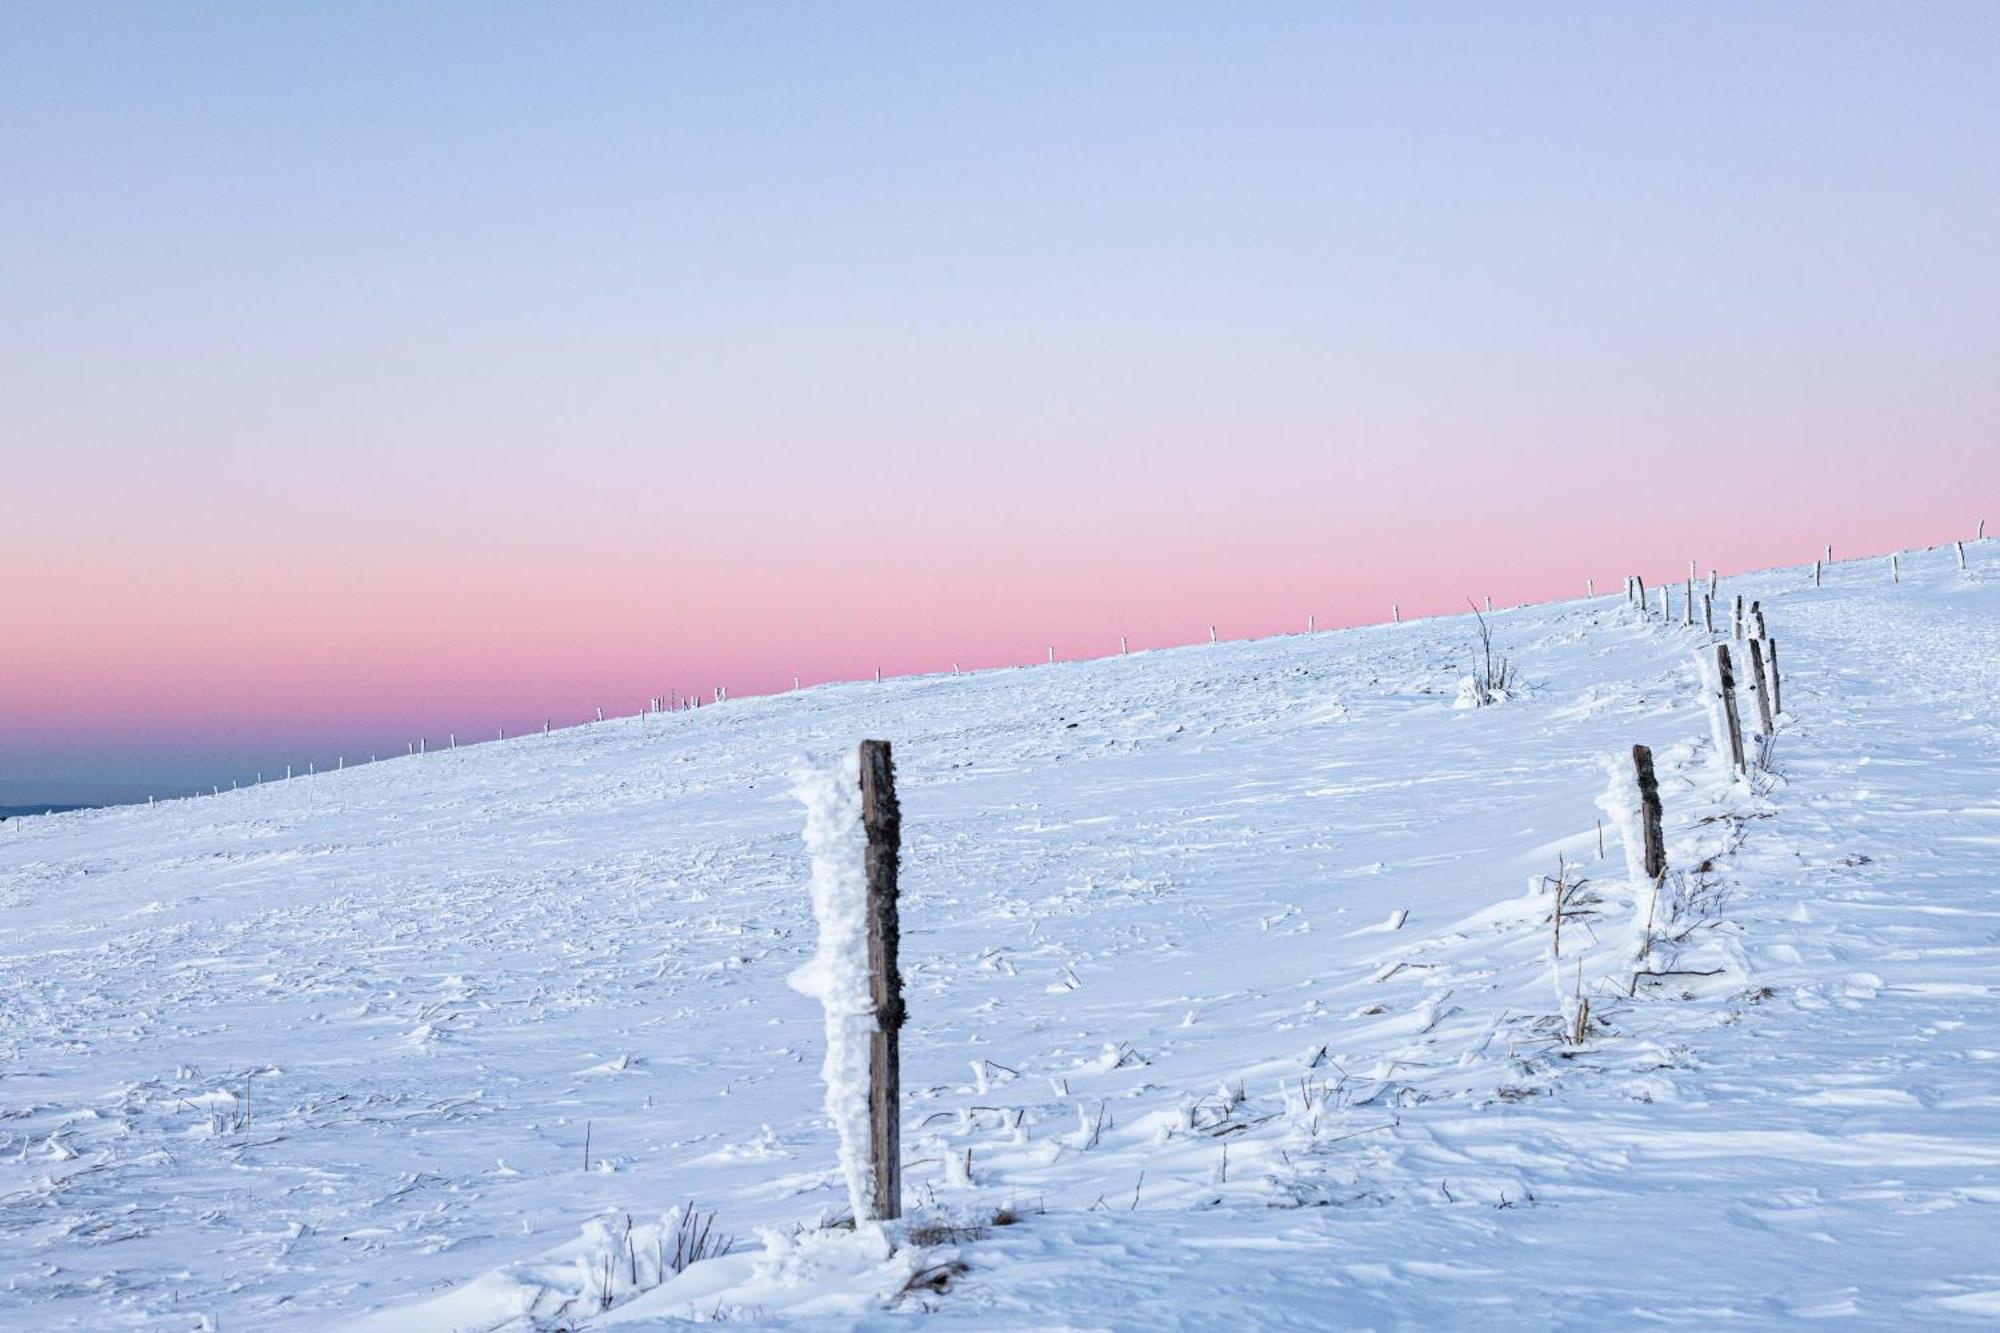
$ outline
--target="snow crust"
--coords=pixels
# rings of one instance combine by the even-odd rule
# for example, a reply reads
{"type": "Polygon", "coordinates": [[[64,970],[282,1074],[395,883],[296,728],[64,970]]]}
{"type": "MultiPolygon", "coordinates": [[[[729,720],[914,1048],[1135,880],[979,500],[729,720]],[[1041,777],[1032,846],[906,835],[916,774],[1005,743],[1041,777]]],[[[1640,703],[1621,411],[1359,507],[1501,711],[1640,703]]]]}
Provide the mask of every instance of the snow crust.
{"type": "Polygon", "coordinates": [[[793,769],[793,793],[807,810],[804,837],[811,863],[810,898],[819,933],[817,953],[787,978],[792,989],[819,1002],[824,1010],[826,1051],[822,1065],[826,1111],[837,1135],[841,1170],[847,1186],[851,1216],[858,1221],[873,1217],[873,1175],[869,1149],[870,1043],[877,1019],[870,986],[867,940],[867,893],[863,859],[866,845],[857,752],[851,751],[836,761],[818,764],[800,760],[793,769]]]}

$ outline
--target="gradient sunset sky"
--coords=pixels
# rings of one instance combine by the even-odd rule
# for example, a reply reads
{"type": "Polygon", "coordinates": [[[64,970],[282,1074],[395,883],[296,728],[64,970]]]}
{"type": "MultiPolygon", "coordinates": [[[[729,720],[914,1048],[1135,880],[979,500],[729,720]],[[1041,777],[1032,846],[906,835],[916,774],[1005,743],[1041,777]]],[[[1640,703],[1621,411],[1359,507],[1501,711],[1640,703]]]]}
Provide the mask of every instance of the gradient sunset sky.
{"type": "Polygon", "coordinates": [[[1583,590],[1584,579],[1750,567],[1965,537],[2000,501],[2000,4],[1447,5],[101,4],[12,0],[0,9],[0,800],[177,790],[372,750],[636,710],[649,695],[1024,662],[1195,640],[1361,622],[1583,590]]]}

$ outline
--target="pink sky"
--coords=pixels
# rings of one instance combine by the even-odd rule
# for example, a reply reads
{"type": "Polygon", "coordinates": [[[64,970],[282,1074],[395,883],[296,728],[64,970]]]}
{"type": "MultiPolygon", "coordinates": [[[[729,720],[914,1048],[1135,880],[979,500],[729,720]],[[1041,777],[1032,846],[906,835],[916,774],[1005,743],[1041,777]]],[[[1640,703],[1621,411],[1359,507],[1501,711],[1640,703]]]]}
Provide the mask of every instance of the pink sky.
{"type": "Polygon", "coordinates": [[[72,780],[201,785],[296,761],[637,708],[648,695],[1034,661],[1197,640],[1351,622],[1580,592],[1585,578],[1675,577],[1691,556],[1725,570],[1952,539],[1994,509],[2000,418],[2000,128],[1991,79],[2000,30],[1990,5],[1891,13],[1859,7],[1150,7],[1143,41],[1115,8],[770,11],[647,5],[536,9],[501,27],[476,8],[223,6],[0,8],[0,335],[1,801],[23,786],[72,780]]]}

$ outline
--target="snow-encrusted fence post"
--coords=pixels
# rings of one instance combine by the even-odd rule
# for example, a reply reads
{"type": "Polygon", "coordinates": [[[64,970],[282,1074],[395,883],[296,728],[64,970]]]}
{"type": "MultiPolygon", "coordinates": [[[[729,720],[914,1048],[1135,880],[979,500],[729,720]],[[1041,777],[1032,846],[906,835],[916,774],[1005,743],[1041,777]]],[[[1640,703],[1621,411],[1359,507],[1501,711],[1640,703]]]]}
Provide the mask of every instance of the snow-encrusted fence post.
{"type": "Polygon", "coordinates": [[[1892,553],[1890,557],[1890,565],[1892,577],[1892,583],[1900,583],[1899,562],[1899,558],[1897,553],[1892,553]]]}
{"type": "Polygon", "coordinates": [[[1822,587],[1822,563],[1819,559],[1815,559],[1813,567],[1813,584],[1816,589],[1822,587]]]}
{"type": "Polygon", "coordinates": [[[1732,638],[1738,640],[1744,639],[1744,597],[1739,593],[1734,599],[1732,622],[1732,638]]]}
{"type": "Polygon", "coordinates": [[[898,877],[900,854],[900,810],[895,791],[891,744],[885,740],[864,740],[860,746],[860,777],[863,825],[866,833],[867,949],[876,1024],[870,1043],[870,1137],[876,1217],[889,1221],[901,1217],[899,1031],[906,1018],[898,959],[899,947],[898,877]]]}
{"type": "Polygon", "coordinates": [[[1966,572],[1967,565],[1963,541],[1954,541],[1954,547],[1956,554],[1958,570],[1962,573],[1966,572]]]}
{"type": "Polygon", "coordinates": [[[1656,885],[1665,873],[1665,857],[1662,822],[1663,816],[1652,752],[1646,745],[1634,744],[1632,754],[1641,806],[1644,870],[1646,878],[1656,885]]]}
{"type": "Polygon", "coordinates": [[[1762,736],[1768,740],[1774,733],[1773,712],[1761,641],[1754,637],[1748,640],[1753,672],[1752,688],[1756,695],[1762,736]]]}
{"type": "Polygon", "coordinates": [[[1720,730],[1725,734],[1715,737],[1719,747],[1726,741],[1733,773],[1746,773],[1740,722],[1735,698],[1734,679],[1728,644],[1715,645],[1714,665],[1716,674],[1715,689],[1724,725],[1720,730]]]}
{"type": "Polygon", "coordinates": [[[1778,665],[1778,646],[1775,640],[1765,640],[1766,666],[1771,692],[1771,707],[1775,716],[1782,713],[1782,701],[1781,686],[1778,665]]]}
{"type": "Polygon", "coordinates": [[[1703,610],[1705,630],[1710,635],[1714,635],[1713,595],[1703,595],[1703,610]]]}
{"type": "Polygon", "coordinates": [[[863,741],[853,756],[827,767],[803,765],[794,772],[794,793],[806,806],[805,840],[812,860],[811,896],[820,936],[814,958],[790,977],[792,987],[819,1000],[824,1011],[827,1046],[822,1069],[826,1109],[837,1133],[841,1167],[855,1221],[890,1220],[901,1216],[898,1033],[905,1017],[898,961],[897,874],[900,843],[900,821],[889,742],[863,741]]]}

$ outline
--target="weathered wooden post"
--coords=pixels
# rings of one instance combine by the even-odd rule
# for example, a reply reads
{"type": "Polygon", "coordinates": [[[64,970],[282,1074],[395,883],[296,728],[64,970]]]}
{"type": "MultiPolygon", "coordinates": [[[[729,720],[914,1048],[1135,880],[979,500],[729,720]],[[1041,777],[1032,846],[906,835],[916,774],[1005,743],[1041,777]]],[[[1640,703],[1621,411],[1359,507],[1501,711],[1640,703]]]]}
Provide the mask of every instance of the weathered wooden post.
{"type": "Polygon", "coordinates": [[[901,1217],[899,1032],[906,1019],[899,965],[898,875],[900,850],[900,810],[895,791],[891,743],[884,740],[863,740],[860,745],[862,819],[866,835],[865,869],[867,886],[866,922],[871,994],[877,1023],[870,1040],[870,1151],[874,1188],[874,1209],[877,1219],[892,1220],[901,1217]]]}
{"type": "Polygon", "coordinates": [[[1587,597],[1594,597],[1594,578],[1587,578],[1586,583],[1587,593],[1587,597]]]}
{"type": "Polygon", "coordinates": [[[1732,639],[1741,640],[1744,636],[1744,597],[1739,593],[1734,599],[1732,622],[1732,639]]]}
{"type": "Polygon", "coordinates": [[[1781,685],[1778,664],[1778,646],[1775,640],[1765,640],[1766,668],[1771,689],[1771,706],[1774,716],[1782,713],[1782,700],[1781,685]]]}
{"type": "Polygon", "coordinates": [[[1686,586],[1685,598],[1683,610],[1683,626],[1691,628],[1693,624],[1693,610],[1695,594],[1695,580],[1691,577],[1686,586]]]}
{"type": "Polygon", "coordinates": [[[1963,542],[1955,541],[1954,546],[1956,554],[1958,567],[1961,573],[1966,572],[1966,560],[1963,542]]]}
{"type": "Polygon", "coordinates": [[[1214,644],[1218,642],[1217,629],[1212,623],[1209,627],[1210,643],[1214,644]]]}
{"type": "Polygon", "coordinates": [[[1718,572],[1712,567],[1709,576],[1709,595],[1712,597],[1718,594],[1718,572]]]}
{"type": "Polygon", "coordinates": [[[1813,579],[1814,587],[1818,588],[1822,586],[1822,561],[1815,559],[1813,569],[1813,579]]]}
{"type": "Polygon", "coordinates": [[[1703,599],[1704,617],[1704,623],[1706,632],[1712,635],[1714,631],[1713,612],[1713,595],[1704,595],[1703,599]]]}
{"type": "Polygon", "coordinates": [[[1751,637],[1759,639],[1768,638],[1766,625],[1760,601],[1754,600],[1750,603],[1749,614],[1749,623],[1751,631],[1751,637]]]}
{"type": "Polygon", "coordinates": [[[1665,873],[1665,857],[1662,827],[1662,811],[1652,752],[1646,745],[1634,745],[1632,752],[1642,809],[1644,860],[1645,875],[1656,884],[1665,873]]]}
{"type": "Polygon", "coordinates": [[[1752,689],[1756,692],[1762,736],[1769,737],[1774,734],[1773,713],[1763,654],[1760,640],[1753,637],[1748,641],[1753,671],[1752,689]]]}
{"type": "Polygon", "coordinates": [[[1128,655],[1128,640],[1126,635],[1120,635],[1120,656],[1128,655]]]}
{"type": "Polygon", "coordinates": [[[1635,603],[1643,615],[1645,609],[1645,587],[1642,576],[1633,576],[1635,592],[1635,603]]]}
{"type": "Polygon", "coordinates": [[[1392,622],[1396,624],[1400,624],[1400,608],[1398,603],[1392,603],[1392,622]]]}
{"type": "Polygon", "coordinates": [[[1892,583],[1900,583],[1898,554],[1892,553],[1890,557],[1890,562],[1892,577],[1892,583]]]}
{"type": "Polygon", "coordinates": [[[1718,643],[1715,650],[1721,698],[1725,716],[1733,766],[1738,773],[1747,772],[1744,755],[1740,722],[1735,695],[1734,677],[1728,645],[1718,643]]]}

